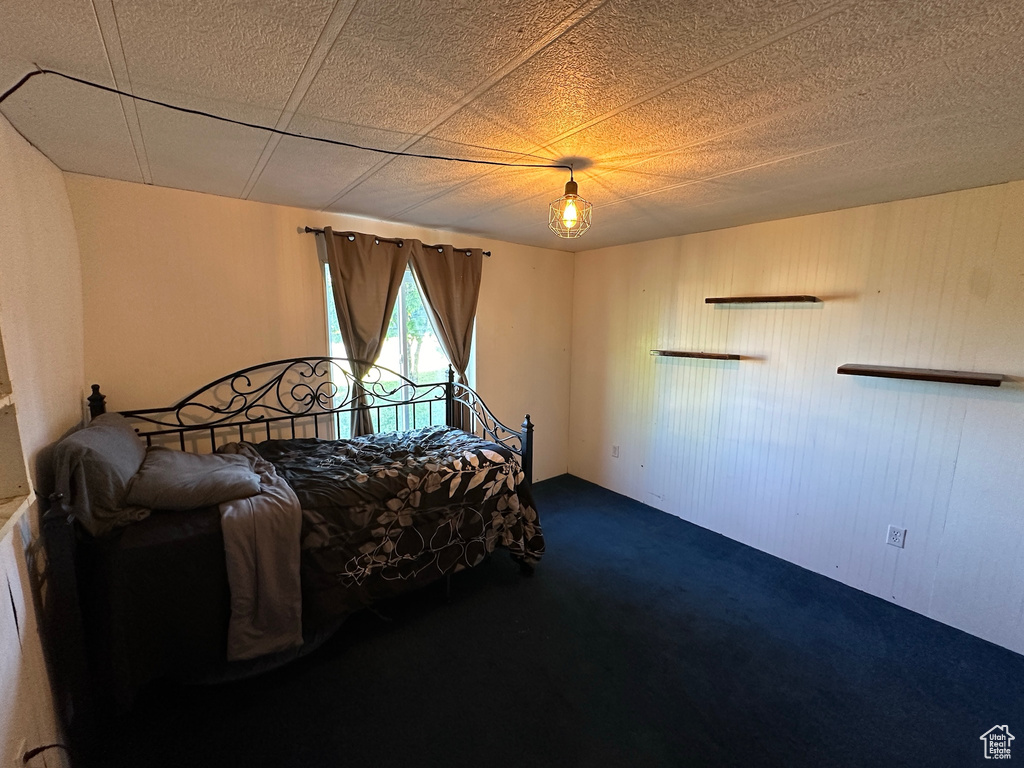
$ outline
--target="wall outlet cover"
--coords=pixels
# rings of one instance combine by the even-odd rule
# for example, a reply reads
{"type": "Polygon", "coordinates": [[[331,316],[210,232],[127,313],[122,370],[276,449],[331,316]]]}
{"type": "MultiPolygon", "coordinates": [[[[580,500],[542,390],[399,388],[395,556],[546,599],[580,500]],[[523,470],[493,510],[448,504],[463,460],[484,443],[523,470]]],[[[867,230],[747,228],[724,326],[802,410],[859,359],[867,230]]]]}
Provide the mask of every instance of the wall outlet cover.
{"type": "Polygon", "coordinates": [[[906,529],[891,525],[888,527],[887,538],[887,543],[895,547],[904,548],[905,542],[906,529]]]}

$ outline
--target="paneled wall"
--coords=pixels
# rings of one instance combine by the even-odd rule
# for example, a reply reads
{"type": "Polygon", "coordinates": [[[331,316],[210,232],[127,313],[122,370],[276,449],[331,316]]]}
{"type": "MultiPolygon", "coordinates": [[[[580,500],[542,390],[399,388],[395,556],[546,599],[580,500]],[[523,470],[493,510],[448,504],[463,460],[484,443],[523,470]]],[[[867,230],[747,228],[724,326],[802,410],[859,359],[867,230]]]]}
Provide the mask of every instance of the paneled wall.
{"type": "Polygon", "coordinates": [[[415,237],[429,243],[446,242],[491,250],[494,257],[485,260],[477,320],[476,377],[478,390],[499,418],[517,427],[528,410],[537,424],[535,477],[542,478],[566,472],[573,255],[569,253],[491,241],[469,235],[70,174],[66,177],[81,248],[86,335],[85,364],[87,381],[101,384],[114,410],[169,404],[216,378],[247,366],[289,357],[326,354],[325,301],[322,275],[313,235],[297,234],[297,227],[326,225],[392,237],[415,237]]]}
{"type": "Polygon", "coordinates": [[[820,573],[1024,653],[1024,264],[1024,182],[579,253],[574,271],[570,472],[820,573]],[[1018,377],[997,389],[839,376],[836,367],[847,362],[999,372],[1018,377]],[[707,305],[704,298],[747,294],[814,294],[825,300],[818,304],[707,305]],[[657,348],[741,354],[744,360],[727,362],[655,358],[648,353],[657,348]],[[884,543],[889,523],[908,529],[904,550],[884,543]]]}

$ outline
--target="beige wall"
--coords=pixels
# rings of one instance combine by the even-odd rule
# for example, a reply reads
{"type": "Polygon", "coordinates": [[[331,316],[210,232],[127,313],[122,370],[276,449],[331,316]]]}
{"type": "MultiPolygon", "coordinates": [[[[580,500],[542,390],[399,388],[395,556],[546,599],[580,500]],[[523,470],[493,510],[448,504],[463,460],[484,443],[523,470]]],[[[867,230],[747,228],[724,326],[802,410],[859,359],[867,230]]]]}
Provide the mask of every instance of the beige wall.
{"type": "MultiPolygon", "coordinates": [[[[2,430],[16,429],[19,440],[4,440],[0,463],[27,466],[28,481],[14,500],[0,506],[0,609],[0,761],[13,766],[23,747],[32,748],[60,741],[35,612],[39,598],[37,577],[41,558],[38,530],[37,490],[41,496],[49,491],[50,473],[40,468],[48,446],[81,421],[83,364],[81,280],[76,238],[62,173],[24,140],[0,116],[0,351],[0,385],[0,406],[5,415],[2,430]]],[[[60,751],[46,753],[47,765],[62,765],[63,755],[60,751]]]]}
{"type": "Polygon", "coordinates": [[[1010,184],[581,253],[576,256],[573,307],[570,472],[825,575],[1024,653],[1024,356],[1024,182],[1010,184]],[[846,362],[998,372],[1017,378],[997,389],[838,376],[835,368],[846,362]],[[807,293],[826,299],[821,305],[715,306],[703,302],[712,296],[807,293]],[[648,353],[655,348],[738,353],[748,357],[739,362],[657,359],[648,353]],[[905,550],[884,544],[888,524],[908,528],[905,550]],[[620,458],[611,458],[611,445],[620,445],[620,458]]]}
{"type": "Polygon", "coordinates": [[[77,242],[63,174],[16,133],[6,120],[0,119],[0,318],[4,351],[13,389],[16,393],[21,439],[32,479],[48,492],[48,478],[39,476],[36,465],[39,452],[82,420],[83,325],[81,275],[77,242]]]}
{"type": "Polygon", "coordinates": [[[70,174],[67,180],[82,256],[86,337],[85,366],[87,381],[101,383],[113,410],[169,404],[217,377],[246,366],[277,359],[326,352],[323,285],[313,236],[296,233],[299,226],[323,226],[483,247],[494,253],[485,263],[477,323],[477,388],[497,416],[511,426],[518,426],[528,411],[537,424],[535,476],[542,478],[563,473],[567,466],[569,359],[573,257],[567,253],[486,240],[461,234],[70,174]]]}

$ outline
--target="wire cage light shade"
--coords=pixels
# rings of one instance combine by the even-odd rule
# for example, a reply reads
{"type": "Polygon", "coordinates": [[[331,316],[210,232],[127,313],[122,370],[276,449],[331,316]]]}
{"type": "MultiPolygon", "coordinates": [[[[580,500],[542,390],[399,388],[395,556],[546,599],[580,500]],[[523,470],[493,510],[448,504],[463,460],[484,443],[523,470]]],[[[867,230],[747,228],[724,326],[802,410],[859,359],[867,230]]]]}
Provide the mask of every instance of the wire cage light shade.
{"type": "Polygon", "coordinates": [[[565,184],[565,192],[563,196],[552,202],[549,206],[549,229],[558,236],[564,238],[577,238],[581,236],[590,228],[592,220],[592,204],[578,196],[578,184],[571,179],[565,184]]]}

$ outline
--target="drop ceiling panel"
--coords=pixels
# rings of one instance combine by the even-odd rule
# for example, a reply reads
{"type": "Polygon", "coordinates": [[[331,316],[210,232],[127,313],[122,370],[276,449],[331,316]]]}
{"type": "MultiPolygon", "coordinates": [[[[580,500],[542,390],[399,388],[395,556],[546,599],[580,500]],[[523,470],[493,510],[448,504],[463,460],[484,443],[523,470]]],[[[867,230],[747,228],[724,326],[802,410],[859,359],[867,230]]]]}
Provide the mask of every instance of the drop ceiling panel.
{"type": "Polygon", "coordinates": [[[239,119],[258,118],[265,122],[267,109],[278,110],[283,107],[334,5],[333,0],[260,0],[256,2],[169,0],[114,0],[117,28],[133,86],[143,95],[180,102],[187,106],[202,109],[215,108],[239,119]]]}
{"type": "MultiPolygon", "coordinates": [[[[653,3],[642,0],[611,2],[600,13],[588,18],[474,103],[476,109],[517,125],[540,142],[547,142],[580,125],[622,108],[643,95],[657,93],[672,84],[683,82],[708,67],[713,66],[805,19],[821,4],[736,2],[700,3],[671,0],[653,3]]],[[[642,137],[642,131],[622,138],[631,140],[642,137]]]]}
{"type": "Polygon", "coordinates": [[[717,228],[717,222],[733,222],[722,226],[731,226],[759,219],[751,218],[752,198],[758,198],[758,205],[765,205],[764,201],[742,189],[725,183],[712,181],[673,190],[656,200],[645,198],[627,200],[606,208],[595,209],[594,219],[609,231],[610,236],[605,237],[603,231],[597,240],[598,247],[672,236],[681,226],[692,232],[717,228]]]}
{"type": "Polygon", "coordinates": [[[280,142],[249,195],[249,199],[320,210],[328,206],[342,188],[351,183],[375,163],[380,156],[356,150],[319,144],[293,138],[284,138],[280,142]]]}
{"type": "Polygon", "coordinates": [[[375,210],[383,218],[390,220],[412,216],[409,220],[418,223],[414,210],[430,200],[449,197],[452,191],[471,178],[469,169],[463,167],[458,169],[450,168],[445,164],[421,159],[404,158],[396,160],[361,184],[358,189],[335,202],[331,207],[337,209],[352,209],[365,214],[375,210]]]}
{"type": "Polygon", "coordinates": [[[199,116],[180,113],[156,106],[141,103],[137,106],[153,181],[156,185],[185,189],[232,197],[240,196],[268,137],[265,131],[227,124],[199,116]]]}
{"type": "MultiPolygon", "coordinates": [[[[1005,128],[1012,133],[1016,131],[1013,105],[1024,90],[1024,73],[1002,72],[1012,58],[1012,45],[1005,44],[970,50],[961,55],[917,69],[914,80],[885,79],[838,99],[812,102],[782,115],[648,161],[630,164],[630,170],[649,172],[652,185],[661,179],[709,178],[854,141],[870,147],[870,137],[883,137],[895,130],[914,131],[936,125],[948,142],[962,147],[967,153],[981,148],[964,137],[985,114],[1005,114],[1005,128]],[[1018,87],[1006,90],[1007,83],[1019,82],[1018,87]]],[[[635,177],[619,180],[616,191],[626,196],[636,194],[645,182],[635,177]]],[[[906,149],[912,154],[925,152],[924,147],[912,145],[906,149]]]]}
{"type": "Polygon", "coordinates": [[[91,3],[78,0],[33,0],[33,2],[0,2],[0,91],[6,90],[37,64],[41,67],[61,69],[77,76],[109,82],[110,70],[91,3]]]}
{"type": "Polygon", "coordinates": [[[1024,143],[1019,135],[1007,130],[1005,118],[1001,116],[978,116],[958,142],[952,142],[940,123],[921,125],[804,155],[790,160],[747,170],[730,177],[730,181],[746,188],[774,193],[786,188],[805,189],[814,187],[814,195],[820,195],[819,183],[824,182],[832,194],[816,201],[828,209],[839,208],[848,201],[846,185],[853,178],[863,179],[855,191],[860,205],[869,202],[856,190],[868,190],[876,202],[958,189],[956,179],[966,175],[973,187],[999,183],[1024,175],[1024,157],[1019,152],[1024,143]]]}
{"type": "MultiPolygon", "coordinates": [[[[518,171],[502,170],[478,175],[472,182],[452,187],[445,196],[437,197],[403,213],[402,219],[417,222],[449,222],[450,226],[464,231],[489,232],[495,227],[519,238],[525,232],[533,231],[540,240],[533,240],[529,243],[558,248],[559,240],[547,230],[547,215],[548,203],[561,195],[568,175],[563,171],[522,169],[518,171]]],[[[579,176],[581,190],[585,185],[585,176],[579,176]]]]}
{"type": "MultiPolygon", "coordinates": [[[[483,206],[496,210],[528,202],[536,196],[544,200],[544,205],[563,194],[565,184],[569,179],[568,171],[555,168],[540,167],[536,168],[475,168],[458,183],[450,184],[448,195],[424,200],[420,207],[450,208],[458,205],[457,200],[470,201],[480,201],[471,207],[474,213],[483,206]]],[[[588,180],[585,173],[575,175],[581,189],[587,188],[588,180]]]]}
{"type": "MultiPolygon", "coordinates": [[[[938,14],[915,26],[907,18],[903,4],[888,4],[875,10],[871,18],[863,8],[855,7],[822,21],[818,26],[804,30],[585,130],[582,137],[576,136],[550,146],[557,155],[578,152],[581,145],[604,166],[633,162],[645,156],[687,147],[741,129],[754,130],[763,120],[801,110],[816,101],[856,98],[878,81],[917,82],[923,67],[944,68],[944,62],[961,51],[988,44],[994,34],[1013,30],[1013,23],[1001,17],[1001,24],[987,23],[981,14],[972,24],[960,24],[958,34],[938,23],[946,19],[938,14]],[[907,55],[906,26],[913,26],[916,56],[907,55]],[[624,142],[622,137],[634,137],[634,141],[624,142]]],[[[909,93],[908,107],[925,107],[937,98],[935,89],[944,87],[942,79],[932,78],[930,85],[909,93]]],[[[888,106],[879,106],[878,114],[888,120],[888,106]]],[[[986,52],[986,61],[999,63],[999,57],[986,52]]],[[[813,142],[817,139],[810,130],[806,137],[813,142]]]]}
{"type": "MultiPolygon", "coordinates": [[[[894,200],[947,191],[950,174],[970,179],[975,187],[1005,181],[1024,172],[1024,161],[1000,173],[967,157],[961,148],[950,147],[941,134],[913,130],[889,137],[884,145],[867,146],[868,141],[832,148],[768,166],[752,169],[729,177],[726,185],[737,192],[731,198],[727,196],[698,211],[687,208],[676,196],[683,188],[669,190],[638,200],[646,204],[676,210],[692,232],[869,204],[883,199],[894,200]],[[916,146],[924,147],[922,152],[909,151],[916,146]]],[[[1024,142],[1011,138],[997,125],[987,125],[974,135],[974,139],[987,144],[995,156],[1020,156],[1024,142]]],[[[618,205],[595,211],[595,216],[613,216],[618,205]]],[[[719,181],[694,183],[693,188],[719,181]]]]}
{"type": "Polygon", "coordinates": [[[508,233],[511,241],[547,248],[569,250],[570,243],[553,235],[547,228],[546,202],[518,201],[514,204],[497,209],[463,206],[451,206],[434,209],[427,207],[414,213],[423,226],[448,227],[472,235],[483,235],[498,228],[508,233]]]}
{"type": "Polygon", "coordinates": [[[436,121],[440,113],[454,104],[506,62],[516,57],[577,6],[576,2],[527,0],[508,5],[456,0],[358,4],[300,107],[302,113],[338,121],[348,121],[413,133],[436,121]]]}
{"type": "MultiPolygon", "coordinates": [[[[277,202],[291,190],[297,195],[290,204],[321,209],[331,204],[342,189],[354,183],[357,179],[388,155],[293,137],[284,137],[277,146],[248,197],[269,202],[277,202]]],[[[360,146],[389,150],[395,150],[410,139],[410,134],[345,122],[341,123],[296,113],[287,128],[291,132],[303,136],[342,141],[360,146]]]]}
{"type": "Polygon", "coordinates": [[[62,79],[51,77],[37,77],[3,103],[3,112],[13,126],[56,165],[66,171],[139,182],[143,181],[138,160],[117,95],[92,90],[62,79]]]}
{"type": "MultiPolygon", "coordinates": [[[[559,162],[552,152],[545,151],[530,153],[536,143],[520,133],[517,128],[478,114],[470,107],[460,112],[410,149],[414,152],[538,166],[550,166],[559,162]]],[[[511,169],[481,165],[462,165],[443,162],[436,162],[424,169],[424,177],[433,187],[439,184],[462,185],[468,179],[486,178],[489,185],[494,174],[518,176],[523,173],[532,173],[529,169],[511,169]]],[[[385,166],[340,201],[343,205],[347,198],[356,195],[369,195],[387,185],[394,187],[404,185],[402,180],[409,178],[400,161],[385,166]]],[[[430,196],[417,201],[415,193],[405,194],[401,203],[396,198],[395,205],[402,214],[410,207],[429,202],[436,193],[432,192],[430,196]]],[[[566,171],[549,169],[546,189],[561,190],[564,186],[566,171]]],[[[503,186],[481,190],[484,197],[489,198],[506,194],[503,186]]]]}
{"type": "MultiPolygon", "coordinates": [[[[879,182],[878,168],[856,169],[848,167],[839,173],[833,165],[823,165],[826,171],[817,177],[804,172],[792,174],[792,178],[798,180],[792,185],[781,184],[756,194],[748,194],[724,201],[706,210],[699,220],[692,223],[692,231],[730,227],[744,224],[854,207],[876,203],[882,193],[889,201],[935,194],[941,189],[942,177],[951,172],[959,173],[975,182],[970,186],[982,186],[998,182],[983,174],[972,162],[953,152],[937,152],[930,162],[915,158],[906,162],[897,158],[885,168],[888,181],[879,182]]],[[[1018,153],[1024,147],[1017,145],[1018,153]]]]}
{"type": "MultiPolygon", "coordinates": [[[[532,178],[546,175],[556,181],[547,183],[549,191],[560,189],[568,178],[566,171],[479,165],[410,157],[399,157],[380,169],[372,176],[336,202],[342,207],[351,204],[350,198],[357,198],[361,203],[375,206],[386,219],[404,215],[413,209],[438,197],[443,197],[467,184],[473,185],[481,200],[506,199],[511,194],[509,184],[527,174],[532,178]]],[[[548,165],[555,161],[546,158],[491,152],[481,152],[478,148],[453,147],[451,143],[425,139],[414,146],[415,152],[441,156],[459,155],[481,159],[536,165],[548,165]]],[[[560,192],[555,192],[551,197],[557,197],[560,192]]]]}
{"type": "MultiPolygon", "coordinates": [[[[543,141],[540,137],[529,134],[523,127],[501,115],[488,114],[479,110],[472,103],[446,120],[430,132],[430,139],[449,146],[441,148],[445,154],[459,154],[466,157],[483,157],[487,159],[505,159],[524,153],[530,153],[543,141]]],[[[541,151],[535,154],[539,162],[547,162],[551,156],[551,152],[541,151]]]]}
{"type": "Polygon", "coordinates": [[[446,227],[461,229],[464,222],[475,220],[477,208],[495,204],[493,197],[479,198],[474,206],[470,201],[471,196],[451,192],[458,186],[424,183],[419,183],[412,186],[400,187],[393,190],[398,199],[393,199],[387,187],[376,187],[363,194],[339,201],[329,206],[329,210],[340,212],[346,211],[362,215],[375,216],[389,220],[399,220],[422,226],[444,222],[446,227]],[[430,200],[440,200],[439,205],[423,204],[430,200]]]}

